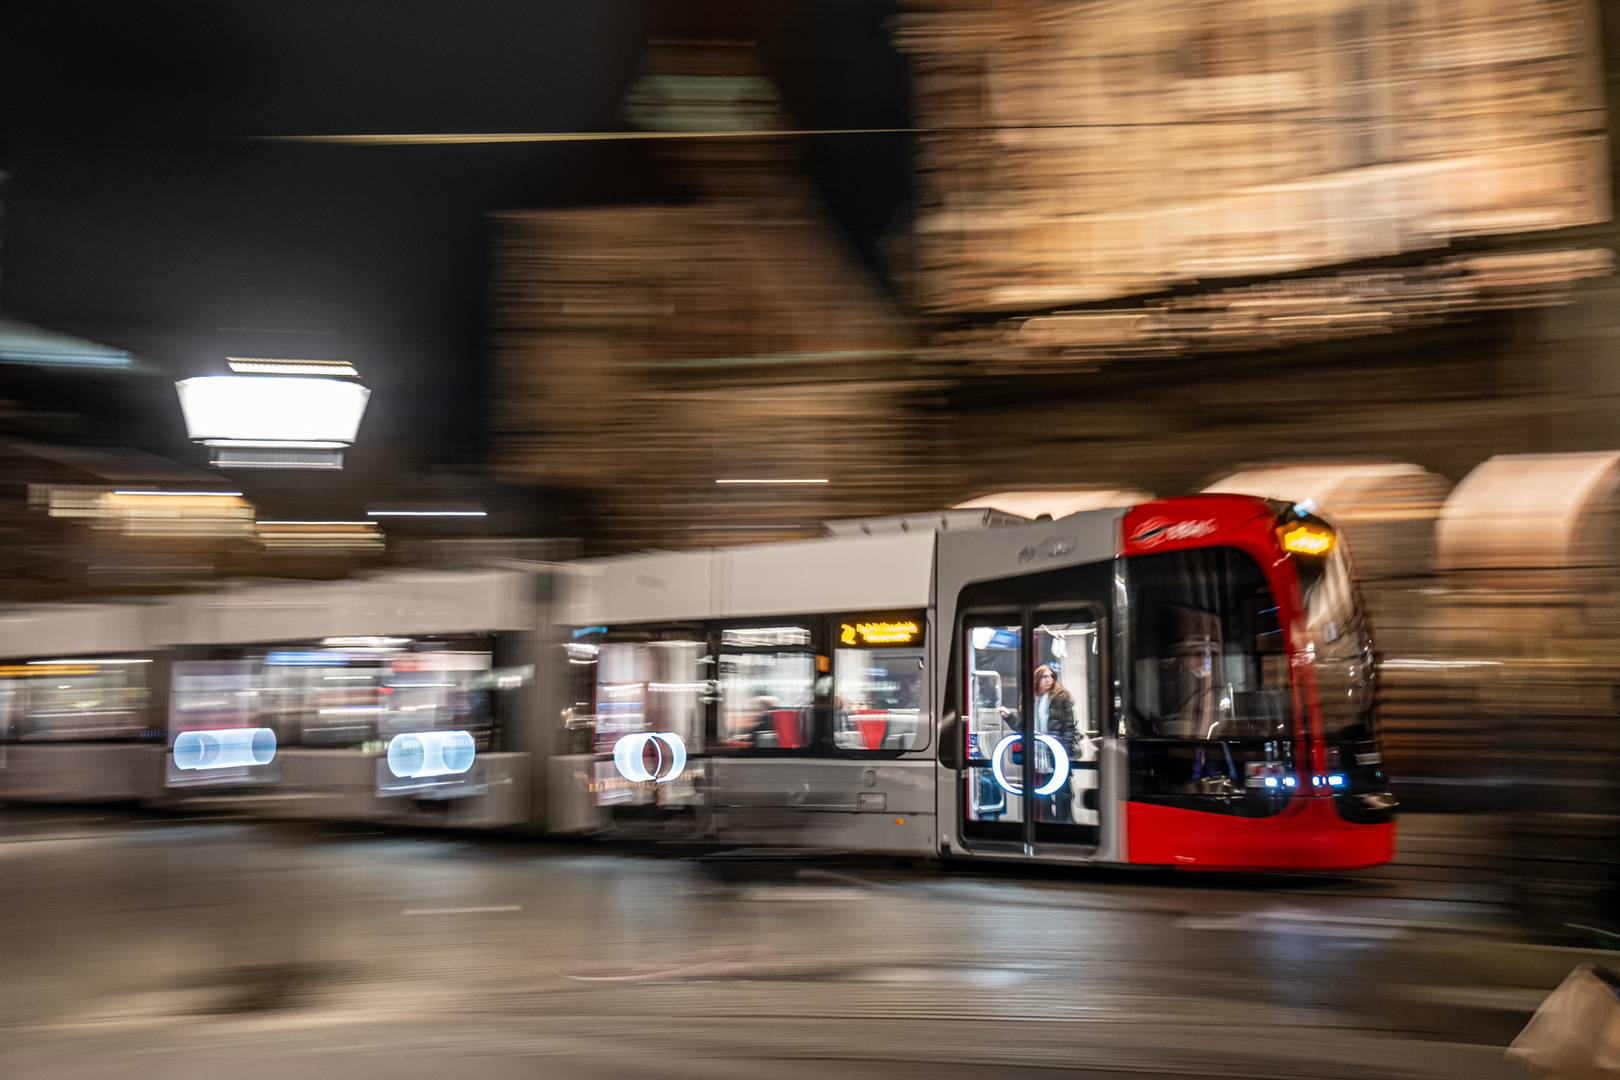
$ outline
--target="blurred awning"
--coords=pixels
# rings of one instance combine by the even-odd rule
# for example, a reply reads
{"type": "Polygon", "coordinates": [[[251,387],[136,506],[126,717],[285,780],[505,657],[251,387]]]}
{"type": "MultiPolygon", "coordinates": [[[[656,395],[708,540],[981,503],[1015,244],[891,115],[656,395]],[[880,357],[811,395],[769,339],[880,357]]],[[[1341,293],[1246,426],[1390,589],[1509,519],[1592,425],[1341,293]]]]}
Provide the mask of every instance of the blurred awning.
{"type": "Polygon", "coordinates": [[[127,351],[0,316],[0,362],[31,365],[126,369],[134,365],[133,356],[127,351]]]}
{"type": "Polygon", "coordinates": [[[1369,520],[1386,521],[1408,518],[1431,519],[1436,515],[1448,488],[1445,479],[1414,464],[1398,463],[1334,463],[1264,467],[1237,472],[1205,488],[1205,492],[1244,494],[1294,503],[1312,499],[1323,513],[1340,522],[1369,520]]]}
{"type": "Polygon", "coordinates": [[[1558,569],[1614,564],[1618,551],[1614,527],[1620,492],[1620,450],[1586,453],[1499,455],[1478,466],[1461,481],[1442,507],[1435,535],[1440,569],[1457,570],[1498,569],[1558,569]]]}

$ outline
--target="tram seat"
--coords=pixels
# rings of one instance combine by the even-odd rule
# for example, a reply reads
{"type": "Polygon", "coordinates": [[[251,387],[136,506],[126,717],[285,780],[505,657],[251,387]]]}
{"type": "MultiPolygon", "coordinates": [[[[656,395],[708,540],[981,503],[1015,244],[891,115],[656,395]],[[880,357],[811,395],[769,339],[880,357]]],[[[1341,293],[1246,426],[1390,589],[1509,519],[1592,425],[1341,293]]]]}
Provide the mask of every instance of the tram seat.
{"type": "Polygon", "coordinates": [[[804,744],[800,727],[800,714],[798,710],[788,709],[779,709],[770,711],[770,716],[772,727],[777,737],[777,746],[786,749],[801,748],[804,744]]]}
{"type": "Polygon", "coordinates": [[[852,718],[860,734],[864,748],[870,750],[881,749],[888,722],[887,711],[872,710],[852,713],[852,718]]]}

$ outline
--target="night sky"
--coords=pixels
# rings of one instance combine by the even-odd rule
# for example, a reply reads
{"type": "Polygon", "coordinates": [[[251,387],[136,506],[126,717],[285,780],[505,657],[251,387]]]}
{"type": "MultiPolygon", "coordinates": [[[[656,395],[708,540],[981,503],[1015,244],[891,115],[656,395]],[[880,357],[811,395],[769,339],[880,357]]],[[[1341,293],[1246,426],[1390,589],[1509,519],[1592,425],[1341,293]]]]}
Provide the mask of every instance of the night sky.
{"type": "MultiPolygon", "coordinates": [[[[623,130],[617,107],[649,36],[742,27],[754,32],[796,119],[809,128],[905,127],[909,122],[905,62],[889,45],[887,0],[770,0],[755,6],[710,3],[708,12],[660,0],[219,0],[83,3],[70,0],[11,0],[0,9],[0,167],[7,171],[0,307],[8,315],[131,348],[180,375],[216,367],[226,351],[347,357],[375,392],[361,442],[393,446],[424,462],[475,455],[483,437],[484,334],[491,210],[657,199],[657,178],[640,146],[605,143],[356,148],[258,141],[252,137],[281,134],[623,130]]],[[[904,219],[909,163],[904,135],[816,138],[809,147],[809,169],[856,245],[869,258],[882,233],[904,219]]]]}

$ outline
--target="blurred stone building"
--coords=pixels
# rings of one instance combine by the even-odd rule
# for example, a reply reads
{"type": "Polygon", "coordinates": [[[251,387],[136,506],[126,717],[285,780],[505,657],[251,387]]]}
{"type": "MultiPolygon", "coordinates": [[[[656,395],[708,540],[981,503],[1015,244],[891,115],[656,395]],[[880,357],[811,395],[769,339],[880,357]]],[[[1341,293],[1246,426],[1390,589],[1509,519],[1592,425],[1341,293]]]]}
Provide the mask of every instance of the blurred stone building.
{"type": "Polygon", "coordinates": [[[673,197],[660,203],[502,214],[495,277],[497,394],[492,408],[500,471],[514,480],[565,485],[586,494],[596,539],[612,547],[672,546],[814,534],[821,519],[940,505],[945,454],[939,381],[917,376],[917,327],[898,311],[839,231],[800,167],[797,139],[772,134],[792,127],[750,43],[710,42],[654,44],[624,111],[644,131],[721,133],[715,137],[661,140],[655,160],[673,197]]]}
{"type": "Polygon", "coordinates": [[[957,431],[1037,430],[1040,445],[995,439],[963,459],[970,488],[1085,479],[1178,493],[1240,464],[1360,458],[1418,462],[1455,480],[1494,452],[1594,448],[1617,445],[1613,247],[1608,107],[1602,45],[1620,10],[1579,0],[1336,0],[1287,6],[1263,0],[1060,3],[1055,0],[913,0],[896,38],[913,63],[917,123],[916,262],[920,306],[938,324],[930,355],[954,363],[957,431]]]}
{"type": "Polygon", "coordinates": [[[1243,465],[1343,459],[1413,461],[1455,480],[1492,453],[1620,446],[1620,320],[1613,317],[1612,167],[1603,43],[1620,10],[1579,0],[1333,0],[1289,6],[1262,0],[1159,0],[1136,4],[1058,0],[909,0],[893,33],[912,65],[916,179],[905,312],[855,258],[802,175],[795,138],[756,136],[790,126],[756,51],[745,45],[655,45],[624,111],[642,131],[719,135],[659,142],[656,159],[676,197],[656,204],[504,214],[496,263],[497,464],[511,479],[563,484],[585,494],[601,540],[617,548],[795,534],[822,518],[924,509],[990,490],[1095,486],[1185,492],[1243,465]],[[828,479],[825,485],[717,485],[718,479],[828,479]]]}

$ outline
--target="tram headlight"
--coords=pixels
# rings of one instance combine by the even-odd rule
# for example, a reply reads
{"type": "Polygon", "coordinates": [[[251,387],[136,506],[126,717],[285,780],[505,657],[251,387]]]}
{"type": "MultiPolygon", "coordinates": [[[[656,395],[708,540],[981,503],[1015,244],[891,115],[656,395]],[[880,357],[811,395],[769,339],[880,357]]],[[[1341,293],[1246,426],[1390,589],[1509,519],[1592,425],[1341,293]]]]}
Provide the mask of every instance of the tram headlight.
{"type": "Polygon", "coordinates": [[[398,734],[390,741],[387,751],[387,767],[396,778],[411,779],[460,774],[470,771],[476,756],[476,745],[469,732],[457,731],[432,731],[398,734]]]}
{"type": "Polygon", "coordinates": [[[175,767],[185,771],[250,767],[268,764],[273,760],[276,750],[276,738],[273,729],[257,727],[182,731],[176,738],[172,751],[175,767]]]}
{"type": "Polygon", "coordinates": [[[1279,536],[1283,549],[1291,553],[1322,556],[1330,553],[1336,542],[1335,534],[1324,525],[1313,522],[1299,522],[1279,530],[1279,536]]]}

